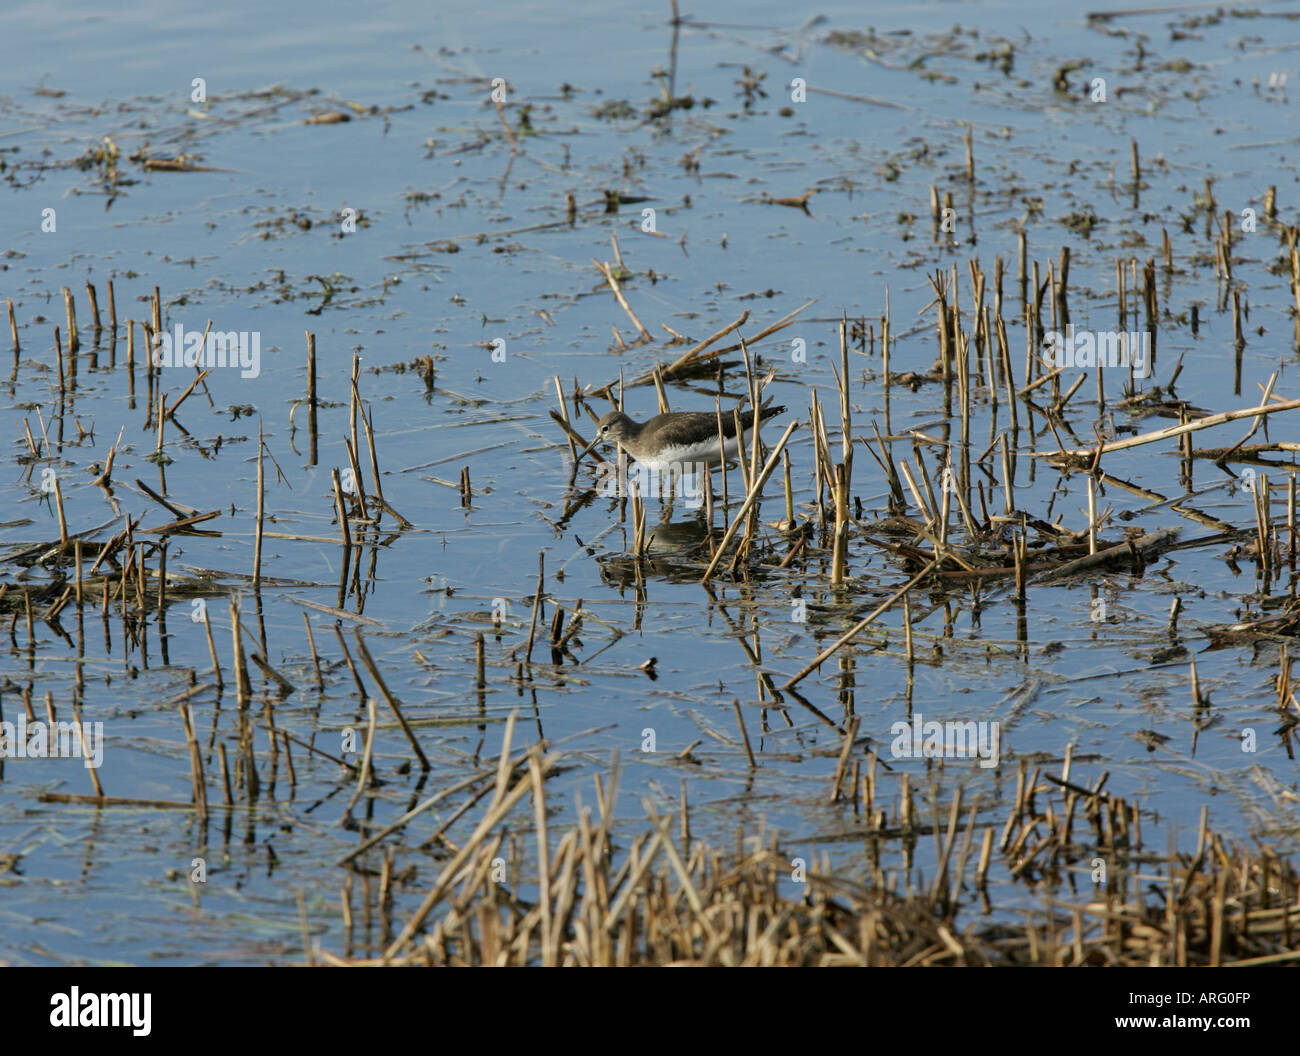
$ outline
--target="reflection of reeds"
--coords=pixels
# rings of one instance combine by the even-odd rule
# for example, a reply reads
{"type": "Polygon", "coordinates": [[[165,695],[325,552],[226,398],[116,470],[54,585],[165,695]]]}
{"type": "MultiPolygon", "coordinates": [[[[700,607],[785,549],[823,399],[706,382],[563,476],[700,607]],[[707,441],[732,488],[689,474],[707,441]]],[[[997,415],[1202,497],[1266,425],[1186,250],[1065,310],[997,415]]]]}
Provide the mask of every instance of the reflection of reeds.
{"type": "Polygon", "coordinates": [[[20,350],[20,345],[12,298],[7,299],[8,316],[11,333],[11,337],[16,368],[20,350]]]}
{"type": "Polygon", "coordinates": [[[257,591],[261,584],[261,564],[265,508],[264,460],[265,446],[262,425],[259,420],[257,463],[257,495],[255,540],[253,562],[253,590],[257,591]]]}
{"type": "Polygon", "coordinates": [[[315,465],[317,461],[318,415],[317,382],[317,368],[315,336],[311,331],[306,331],[308,354],[308,375],[307,390],[310,452],[310,465],[315,465]]]}

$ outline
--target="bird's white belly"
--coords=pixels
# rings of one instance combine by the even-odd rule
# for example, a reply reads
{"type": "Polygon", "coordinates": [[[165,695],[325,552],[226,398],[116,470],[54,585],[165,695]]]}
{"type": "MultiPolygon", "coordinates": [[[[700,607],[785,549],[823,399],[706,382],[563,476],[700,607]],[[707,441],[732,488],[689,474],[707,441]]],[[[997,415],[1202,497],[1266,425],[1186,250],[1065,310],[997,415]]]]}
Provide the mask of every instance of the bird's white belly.
{"type": "MultiPolygon", "coordinates": [[[[716,465],[721,461],[719,457],[719,443],[717,437],[712,437],[708,441],[687,445],[677,445],[663,448],[654,454],[637,460],[651,469],[661,472],[667,472],[675,470],[679,472],[692,472],[700,462],[716,465]]],[[[734,437],[726,441],[725,454],[728,459],[736,456],[737,444],[734,437]]],[[[745,434],[745,442],[748,447],[749,434],[745,434]]]]}

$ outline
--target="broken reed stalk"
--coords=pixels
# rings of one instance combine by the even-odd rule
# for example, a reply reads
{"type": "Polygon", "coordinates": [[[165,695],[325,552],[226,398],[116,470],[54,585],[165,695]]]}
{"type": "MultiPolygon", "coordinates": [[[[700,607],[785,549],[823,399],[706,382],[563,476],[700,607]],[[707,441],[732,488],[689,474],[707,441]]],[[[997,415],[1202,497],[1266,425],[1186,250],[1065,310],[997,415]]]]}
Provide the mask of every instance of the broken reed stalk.
{"type": "Polygon", "coordinates": [[[212,371],[207,370],[201,370],[191,382],[178,399],[165,412],[165,417],[173,419],[176,412],[182,404],[199,384],[204,382],[206,378],[212,371]]]}
{"type": "MultiPolygon", "coordinates": [[[[78,740],[82,748],[83,757],[85,753],[85,740],[84,727],[80,707],[74,705],[73,711],[74,719],[77,725],[78,740]]],[[[98,767],[88,767],[92,783],[98,800],[105,800],[105,795],[98,774],[98,767]]]]}
{"type": "Polygon", "coordinates": [[[355,488],[363,517],[368,517],[365,506],[363,490],[355,453],[359,450],[357,420],[359,405],[359,393],[357,385],[360,366],[360,356],[354,352],[350,380],[349,405],[350,440],[349,461],[356,476],[355,488]]]}
{"type": "Polygon", "coordinates": [[[306,333],[308,357],[308,388],[307,392],[308,404],[309,441],[311,450],[309,464],[313,465],[317,464],[318,411],[317,388],[317,374],[315,336],[309,329],[306,333]]]}
{"type": "Polygon", "coordinates": [[[1088,513],[1088,533],[1089,553],[1094,556],[1097,551],[1097,544],[1096,531],[1097,527],[1096,500],[1096,483],[1092,474],[1086,477],[1088,513]]]}
{"type": "MultiPolygon", "coordinates": [[[[789,450],[782,452],[784,480],[784,490],[786,502],[786,528],[793,530],[796,526],[791,477],[791,464],[789,450]]],[[[711,509],[708,521],[711,530],[712,524],[711,509]]]]}
{"type": "Polygon", "coordinates": [[[834,498],[835,520],[832,553],[831,584],[834,588],[842,586],[846,575],[848,531],[850,520],[848,505],[848,474],[846,465],[841,463],[834,466],[835,483],[834,488],[834,498]]]}
{"type": "Polygon", "coordinates": [[[1010,357],[1009,344],[1004,321],[999,313],[996,318],[997,339],[999,348],[999,355],[1004,375],[1008,410],[1013,435],[1018,435],[1019,427],[1017,404],[1015,396],[1015,384],[1010,357]]]}
{"type": "Polygon", "coordinates": [[[814,460],[813,470],[818,512],[818,527],[820,531],[825,532],[825,497],[827,493],[834,499],[834,479],[826,434],[824,414],[817,391],[815,388],[811,395],[809,420],[812,433],[814,460]]]}
{"type": "Polygon", "coordinates": [[[511,155],[517,154],[517,145],[515,135],[505,116],[503,103],[501,98],[494,95],[493,100],[499,119],[507,136],[510,145],[511,155]]]}
{"type": "Polygon", "coordinates": [[[671,409],[668,397],[665,389],[661,367],[657,363],[653,372],[653,378],[656,391],[658,406],[658,414],[669,413],[671,409]]]}
{"type": "Polygon", "coordinates": [[[338,641],[350,673],[353,677],[359,699],[363,700],[369,695],[357,669],[342,633],[341,628],[337,622],[332,627],[338,641]]]}
{"type": "MultiPolygon", "coordinates": [[[[1270,530],[1269,495],[1268,477],[1265,473],[1258,477],[1252,494],[1256,523],[1256,548],[1262,574],[1266,585],[1270,579],[1271,553],[1270,530]]],[[[1265,593],[1269,592],[1265,586],[1265,593]]]]}
{"type": "MultiPolygon", "coordinates": [[[[156,339],[163,333],[163,325],[161,307],[161,300],[159,287],[154,285],[151,303],[152,321],[152,333],[151,338],[156,339]]],[[[151,355],[150,361],[151,365],[155,358],[151,355]]]]}
{"type": "Polygon", "coordinates": [[[312,657],[315,671],[317,688],[322,689],[324,688],[322,671],[319,656],[316,647],[309,619],[304,611],[302,615],[309,643],[309,647],[312,657]]]}
{"type": "Polygon", "coordinates": [[[644,555],[646,544],[646,510],[644,501],[641,497],[639,485],[634,481],[630,481],[630,500],[633,532],[632,541],[632,551],[634,556],[638,558],[644,555]]]}
{"type": "Polygon", "coordinates": [[[68,350],[70,355],[75,355],[79,349],[80,345],[75,315],[75,306],[71,290],[67,287],[63,287],[62,291],[65,302],[65,308],[67,325],[68,350]]]}
{"type": "MultiPolygon", "coordinates": [[[[760,437],[762,421],[759,393],[748,348],[744,338],[738,334],[746,375],[748,400],[752,416],[750,460],[745,475],[746,485],[756,477],[759,466],[759,458],[762,445],[760,437]]],[[[743,467],[745,463],[744,432],[737,420],[737,448],[738,460],[743,467]]],[[[747,528],[744,545],[747,553],[756,526],[756,515],[754,513],[747,528]]]]}
{"type": "Polygon", "coordinates": [[[352,544],[351,533],[342,491],[340,475],[337,468],[331,468],[331,477],[335,499],[336,511],[341,527],[342,543],[346,554],[350,555],[352,544]]]}
{"type": "Polygon", "coordinates": [[[833,804],[839,801],[844,778],[850,754],[855,740],[861,717],[855,714],[848,721],[845,728],[839,757],[832,781],[832,789],[829,802],[833,804]]]}
{"type": "Polygon", "coordinates": [[[1011,448],[1006,434],[1004,431],[999,437],[1001,452],[1001,462],[1003,478],[1004,504],[1004,514],[1010,516],[1015,511],[1014,494],[1014,470],[1010,454],[1011,448]]]}
{"type": "Polygon", "coordinates": [[[738,698],[733,698],[733,707],[742,739],[744,750],[751,770],[756,768],[756,762],[738,698]]]}
{"type": "Polygon", "coordinates": [[[1287,506],[1287,519],[1290,545],[1288,565],[1294,571],[1297,561],[1297,551],[1300,547],[1300,539],[1297,535],[1297,520],[1296,516],[1297,496],[1297,478],[1294,472],[1289,475],[1287,506]]]}
{"type": "Polygon", "coordinates": [[[200,822],[206,821],[208,812],[208,801],[200,748],[197,739],[189,707],[184,703],[180,703],[179,709],[189,751],[192,772],[193,800],[200,822]]]}
{"type": "Polygon", "coordinates": [[[63,346],[59,328],[56,324],[54,328],[54,336],[56,348],[56,357],[58,369],[59,393],[60,408],[66,401],[66,384],[63,346]]]}
{"type": "Polygon", "coordinates": [[[363,695],[368,711],[368,722],[363,751],[362,763],[358,771],[358,780],[351,799],[344,811],[344,818],[350,816],[352,810],[372,778],[372,767],[373,749],[377,724],[377,706],[374,696],[363,695]]]}
{"type": "MultiPolygon", "coordinates": [[[[1168,546],[1177,538],[1180,528],[1158,529],[1134,539],[1125,541],[1037,573],[1032,582],[1039,583],[1069,576],[1118,561],[1134,561],[1135,557],[1144,561],[1168,546]]],[[[1018,556],[1023,566],[1026,558],[1027,539],[1025,534],[1020,534],[1018,556]]]]}
{"type": "Polygon", "coordinates": [[[54,477],[54,491],[59,524],[61,545],[66,548],[68,541],[68,533],[60,480],[56,473],[54,477]]]}
{"type": "MultiPolygon", "coordinates": [[[[667,379],[698,358],[702,361],[709,360],[738,349],[738,344],[710,350],[707,355],[701,354],[704,348],[741,326],[747,321],[750,313],[747,309],[736,321],[694,346],[671,364],[662,368],[662,376],[667,379]]],[[[752,346],[774,333],[791,325],[796,317],[817,301],[810,300],[749,338],[748,343],[752,346]]],[[[616,385],[622,387],[622,377],[617,381],[613,381],[589,393],[590,398],[609,395],[616,385]]],[[[628,383],[628,388],[652,383],[654,374],[651,369],[628,383]]]]}
{"type": "Polygon", "coordinates": [[[554,375],[553,380],[560,409],[559,413],[564,425],[569,446],[571,461],[576,467],[578,451],[574,441],[574,435],[570,426],[570,419],[567,404],[558,375],[554,375]]]}
{"type": "Polygon", "coordinates": [[[155,454],[159,467],[163,466],[161,457],[164,444],[164,429],[167,416],[165,412],[166,407],[165,392],[162,386],[160,373],[158,385],[158,402],[154,411],[157,425],[155,454]]]}
{"type": "Polygon", "coordinates": [[[526,662],[531,664],[531,654],[535,638],[538,616],[541,605],[544,586],[544,551],[539,551],[538,576],[538,581],[532,609],[530,628],[526,652],[526,662]]]}
{"type": "MultiPolygon", "coordinates": [[[[704,503],[705,509],[705,537],[711,557],[716,551],[713,536],[715,523],[713,493],[713,466],[706,464],[705,469],[704,503]]],[[[722,471],[725,477],[725,466],[722,471]]]]}
{"type": "Polygon", "coordinates": [[[904,592],[903,597],[903,611],[902,615],[904,627],[905,645],[905,651],[907,662],[909,684],[913,678],[914,656],[910,592],[904,592]]]}
{"type": "MultiPolygon", "coordinates": [[[[351,439],[345,437],[344,442],[352,475],[353,488],[348,494],[353,495],[359,508],[362,521],[367,522],[371,519],[366,499],[364,484],[357,455],[357,447],[355,439],[351,439]]],[[[355,433],[356,421],[354,416],[353,427],[355,433]]]]}
{"type": "Polygon", "coordinates": [[[219,696],[224,687],[224,683],[215,645],[208,606],[205,601],[202,609],[206,638],[213,667],[213,674],[216,682],[216,686],[219,696]]]}
{"type": "Polygon", "coordinates": [[[373,408],[368,412],[366,406],[355,389],[355,383],[353,381],[354,397],[360,410],[360,418],[366,435],[374,492],[379,508],[375,513],[376,521],[382,518],[382,510],[385,505],[384,501],[377,460],[377,454],[373,434],[373,408]]]}
{"type": "Polygon", "coordinates": [[[848,333],[847,317],[842,313],[839,329],[840,363],[838,371],[833,371],[836,378],[840,402],[841,462],[834,469],[835,524],[833,540],[831,586],[842,586],[846,574],[848,533],[850,519],[848,506],[852,477],[853,445],[852,436],[852,409],[849,388],[848,333]]]}
{"type": "MultiPolygon", "coordinates": [[[[694,345],[669,365],[661,369],[660,376],[665,377],[671,376],[678,370],[692,360],[711,344],[742,326],[749,318],[750,313],[747,308],[736,320],[694,345]]],[[[653,372],[648,372],[643,377],[647,383],[653,375],[653,372]]],[[[643,383],[640,378],[631,384],[635,385],[643,383]]]]}
{"type": "Polygon", "coordinates": [[[286,762],[289,773],[291,788],[296,787],[296,774],[291,752],[291,746],[292,739],[287,731],[281,731],[281,735],[283,742],[286,762]]]}
{"type": "Polygon", "coordinates": [[[370,654],[359,629],[354,629],[354,635],[362,661],[372,677],[389,707],[393,712],[418,759],[423,770],[428,771],[431,766],[413,730],[402,713],[400,703],[389,690],[370,654]]]}
{"type": "Polygon", "coordinates": [[[712,576],[728,544],[735,535],[750,510],[758,500],[763,486],[779,461],[781,453],[798,423],[794,421],[788,425],[785,432],[770,454],[757,480],[753,482],[741,508],[725,533],[709,565],[701,579],[701,583],[707,583],[712,576]]]}
{"type": "Polygon", "coordinates": [[[731,422],[733,434],[737,439],[737,464],[740,468],[743,487],[748,490],[751,478],[750,471],[750,463],[746,457],[746,453],[743,448],[743,434],[740,404],[732,409],[731,422]]]}
{"type": "Polygon", "coordinates": [[[243,648],[239,606],[236,598],[232,595],[229,606],[232,628],[232,647],[238,707],[242,710],[247,704],[252,692],[243,648]]]}
{"type": "Polygon", "coordinates": [[[217,744],[218,754],[222,777],[223,797],[223,804],[227,807],[232,807],[234,803],[225,743],[219,740],[217,744]]]}
{"type": "MultiPolygon", "coordinates": [[[[931,492],[928,500],[920,491],[911,468],[905,459],[899,459],[898,467],[908,486],[918,510],[925,519],[927,532],[936,526],[939,515],[937,508],[934,504],[934,497],[931,492]]],[[[919,449],[917,449],[918,463],[929,493],[928,473],[926,474],[923,460],[919,456],[919,449]]]]}
{"type": "Polygon", "coordinates": [[[263,425],[259,418],[259,442],[257,462],[257,505],[254,562],[252,588],[255,592],[261,589],[261,565],[265,508],[264,459],[264,450],[263,425]]]}
{"type": "Polygon", "coordinates": [[[540,927],[541,935],[542,963],[543,967],[553,967],[556,963],[556,955],[559,937],[556,933],[552,923],[550,860],[544,778],[539,762],[537,752],[531,752],[528,758],[529,773],[528,777],[534,805],[534,821],[537,849],[539,902],[541,910],[540,927]]]}
{"type": "Polygon", "coordinates": [[[840,648],[873,622],[918,583],[933,571],[937,564],[937,560],[931,560],[920,572],[838,640],[819,653],[817,657],[798,673],[781,686],[783,690],[791,689],[817,668],[840,648]]]}
{"type": "Polygon", "coordinates": [[[91,282],[87,281],[85,287],[92,313],[93,323],[94,329],[97,335],[103,329],[101,321],[96,292],[95,288],[91,282]]]}
{"type": "Polygon", "coordinates": [[[130,399],[130,406],[134,409],[135,387],[135,325],[134,320],[128,318],[126,327],[127,339],[128,395],[130,399]]]}
{"type": "MultiPolygon", "coordinates": [[[[414,526],[402,514],[388,503],[383,494],[381,477],[377,459],[377,447],[374,441],[374,409],[372,404],[369,408],[363,408],[362,421],[365,430],[369,452],[372,475],[375,484],[376,502],[380,511],[388,512],[396,519],[400,528],[405,529],[414,526]]],[[[376,511],[376,524],[383,514],[376,511]]]]}
{"type": "Polygon", "coordinates": [[[1108,442],[1094,448],[1033,452],[1034,457],[1082,459],[1094,460],[1103,454],[1156,442],[1240,419],[1300,408],[1300,399],[1214,414],[1182,424],[1152,431],[1122,440],[1108,442]]]}
{"type": "Polygon", "coordinates": [[[654,344],[654,338],[641,322],[627,301],[623,294],[617,278],[609,264],[591,258],[593,263],[604,276],[616,299],[629,317],[640,335],[638,343],[654,344]]]}
{"type": "MultiPolygon", "coordinates": [[[[728,467],[724,461],[720,467],[720,475],[722,487],[722,507],[724,520],[729,506],[728,481],[728,467]]],[[[715,398],[715,414],[717,422],[717,433],[720,451],[726,451],[726,440],[719,399],[715,398]]]]}

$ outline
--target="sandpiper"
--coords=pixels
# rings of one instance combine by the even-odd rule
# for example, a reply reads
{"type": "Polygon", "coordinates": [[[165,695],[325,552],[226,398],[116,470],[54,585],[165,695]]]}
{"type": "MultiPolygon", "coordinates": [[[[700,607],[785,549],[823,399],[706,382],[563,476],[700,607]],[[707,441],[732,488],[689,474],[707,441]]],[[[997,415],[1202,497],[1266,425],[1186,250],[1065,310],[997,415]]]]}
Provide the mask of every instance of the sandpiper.
{"type": "MultiPolygon", "coordinates": [[[[595,439],[578,455],[579,461],[600,443],[614,443],[652,471],[665,472],[699,464],[716,465],[737,454],[735,416],[730,410],[721,413],[722,434],[725,438],[725,449],[719,440],[718,415],[714,412],[672,412],[660,414],[643,423],[638,423],[621,412],[613,411],[600,418],[595,439]]],[[[747,410],[740,413],[744,443],[748,446],[753,424],[753,410],[747,410]]],[[[784,406],[766,406],[761,409],[761,422],[786,411],[784,406]]]]}

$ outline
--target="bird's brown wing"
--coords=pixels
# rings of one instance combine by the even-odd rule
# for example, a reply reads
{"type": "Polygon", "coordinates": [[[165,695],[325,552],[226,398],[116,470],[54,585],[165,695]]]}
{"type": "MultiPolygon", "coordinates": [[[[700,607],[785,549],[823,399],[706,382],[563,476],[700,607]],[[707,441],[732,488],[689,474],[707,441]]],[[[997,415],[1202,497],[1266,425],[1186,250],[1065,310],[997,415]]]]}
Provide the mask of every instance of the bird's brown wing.
{"type": "MultiPolygon", "coordinates": [[[[703,437],[716,437],[718,428],[718,415],[712,412],[684,412],[657,416],[646,422],[646,430],[653,430],[655,436],[668,446],[683,446],[700,441],[703,437]]],[[[722,433],[727,440],[735,437],[735,416],[732,409],[724,409],[721,413],[722,433]]],[[[743,430],[748,431],[753,425],[753,411],[748,409],[740,413],[743,430]]],[[[763,408],[762,417],[764,421],[785,411],[783,406],[763,408]]]]}

